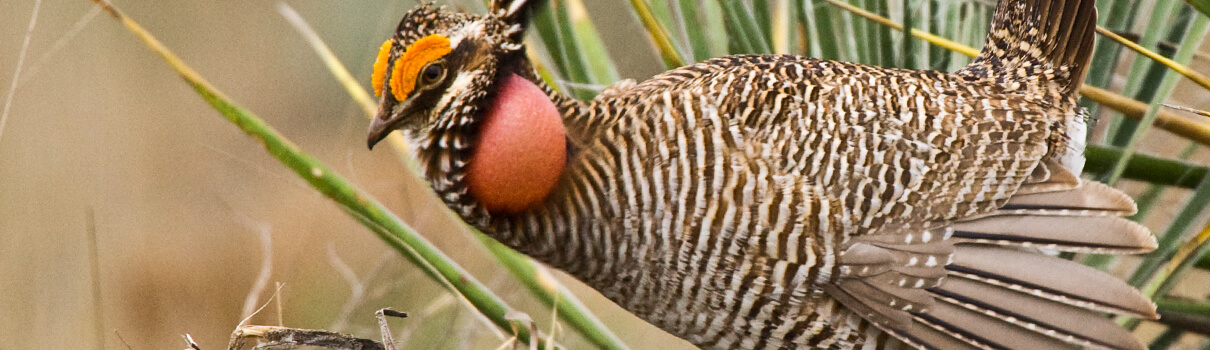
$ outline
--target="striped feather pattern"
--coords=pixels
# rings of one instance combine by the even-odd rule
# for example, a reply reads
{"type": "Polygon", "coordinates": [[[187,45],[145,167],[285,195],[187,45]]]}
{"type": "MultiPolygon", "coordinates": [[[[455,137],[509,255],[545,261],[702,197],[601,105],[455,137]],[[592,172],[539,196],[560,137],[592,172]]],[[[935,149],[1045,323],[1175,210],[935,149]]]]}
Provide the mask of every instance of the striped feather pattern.
{"type": "MultiPolygon", "coordinates": [[[[640,83],[625,80],[585,103],[557,93],[537,77],[514,43],[524,25],[509,22],[520,4],[482,18],[444,17],[454,21],[486,21],[488,25],[422,25],[423,20],[404,19],[416,28],[453,28],[473,42],[478,29],[503,48],[473,72],[461,72],[473,83],[438,100],[452,107],[436,108],[423,124],[403,127],[415,144],[430,183],[452,209],[499,241],[579,278],[624,308],[669,332],[707,349],[963,349],[1142,348],[1130,334],[1103,317],[1106,312],[1154,318],[1154,306],[1129,286],[1099,271],[1047,255],[1043,251],[1138,253],[1154,249],[1155,242],[1147,230],[1120,217],[1134,212],[1134,202],[1111,187],[1079,180],[1085,119],[1072,94],[1088,58],[1095,13],[1091,0],[1006,0],[1000,5],[987,49],[970,67],[954,73],[890,69],[785,55],[745,55],[717,58],[667,72],[640,83]],[[478,104],[491,96],[488,78],[518,73],[541,86],[564,116],[570,154],[564,176],[543,204],[520,214],[487,213],[467,195],[462,180],[467,150],[473,147],[478,104]]],[[[400,33],[403,42],[420,34],[400,33]]],[[[422,11],[428,20],[440,15],[422,11]]]]}

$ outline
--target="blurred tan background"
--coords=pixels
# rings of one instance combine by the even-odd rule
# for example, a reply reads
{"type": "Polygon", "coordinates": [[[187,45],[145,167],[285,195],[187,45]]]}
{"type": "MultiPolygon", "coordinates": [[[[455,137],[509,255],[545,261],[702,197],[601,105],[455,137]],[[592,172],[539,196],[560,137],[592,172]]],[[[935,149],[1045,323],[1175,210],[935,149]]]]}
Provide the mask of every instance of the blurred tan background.
{"type": "MultiPolygon", "coordinates": [[[[184,349],[181,335],[189,333],[207,350],[224,348],[230,332],[240,319],[268,256],[268,284],[250,305],[260,305],[281,281],[281,317],[287,327],[335,329],[377,339],[372,312],[385,306],[412,313],[413,317],[392,322],[405,333],[405,348],[491,349],[505,343],[491,327],[263,151],[261,147],[213,111],[154,54],[115,21],[105,15],[89,16],[92,4],[85,0],[43,1],[7,119],[0,131],[0,349],[184,349]],[[89,251],[94,242],[97,253],[95,281],[89,251]]],[[[409,177],[389,150],[365,150],[366,119],[297,33],[276,10],[277,1],[117,1],[120,6],[220,89],[267,121],[300,146],[377,197],[505,298],[549,330],[550,313],[493,263],[459,226],[450,224],[443,208],[409,177]]],[[[299,1],[288,1],[319,33],[360,80],[366,81],[377,49],[414,1],[299,1]]],[[[643,79],[663,69],[650,51],[624,0],[586,1],[624,77],[643,79]]],[[[688,344],[643,323],[586,288],[560,275],[626,342],[637,348],[688,349],[688,344]]],[[[0,2],[0,96],[8,93],[20,55],[34,0],[0,2]]],[[[1209,98],[1199,89],[1180,100],[1205,109],[1209,98]]],[[[254,324],[276,324],[278,312],[271,307],[252,319],[254,324]]],[[[577,335],[559,331],[561,341],[576,349],[577,335]]],[[[1171,206],[1180,205],[1187,191],[1173,191],[1171,206]]],[[[1207,163],[1207,151],[1194,158],[1207,163]]],[[[1207,72],[1204,61],[1195,68],[1207,72]]],[[[1163,151],[1163,143],[1148,146],[1163,151]]]]}

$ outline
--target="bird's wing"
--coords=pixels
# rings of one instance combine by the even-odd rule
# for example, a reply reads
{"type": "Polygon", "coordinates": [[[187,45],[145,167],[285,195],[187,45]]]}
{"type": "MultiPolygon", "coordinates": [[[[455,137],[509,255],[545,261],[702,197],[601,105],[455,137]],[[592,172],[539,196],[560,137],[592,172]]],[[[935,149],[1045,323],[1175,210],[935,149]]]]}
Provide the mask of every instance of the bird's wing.
{"type": "Polygon", "coordinates": [[[1097,182],[1086,182],[1073,189],[1012,196],[1006,205],[990,214],[937,227],[906,227],[898,233],[856,237],[838,258],[841,274],[828,289],[829,294],[879,327],[911,345],[928,349],[987,348],[1033,349],[1078,348],[1141,349],[1141,344],[1126,330],[1118,326],[1103,313],[1123,314],[1155,319],[1154,305],[1129,285],[1097,269],[1040,252],[1136,253],[1154,250],[1156,242],[1147,229],[1120,216],[1134,213],[1134,204],[1122,193],[1097,182]]]}

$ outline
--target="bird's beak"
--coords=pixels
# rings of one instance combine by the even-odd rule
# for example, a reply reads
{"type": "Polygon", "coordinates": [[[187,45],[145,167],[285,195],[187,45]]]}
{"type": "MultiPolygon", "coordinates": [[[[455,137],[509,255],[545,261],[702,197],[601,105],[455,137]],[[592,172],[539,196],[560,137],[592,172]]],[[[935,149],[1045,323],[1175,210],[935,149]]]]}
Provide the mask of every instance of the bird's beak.
{"type": "Polygon", "coordinates": [[[389,135],[394,130],[393,126],[394,122],[390,118],[391,116],[389,111],[384,112],[381,106],[377,114],[373,119],[368,132],[368,137],[367,144],[368,148],[372,150],[374,146],[389,135]]]}
{"type": "Polygon", "coordinates": [[[372,150],[375,145],[388,136],[392,132],[399,127],[404,118],[408,118],[412,111],[408,108],[412,106],[411,99],[404,101],[397,102],[385,96],[380,103],[376,114],[371,123],[368,133],[367,146],[372,150]],[[396,108],[396,104],[405,104],[400,108],[396,108]],[[392,113],[398,109],[399,113],[392,113]]]}

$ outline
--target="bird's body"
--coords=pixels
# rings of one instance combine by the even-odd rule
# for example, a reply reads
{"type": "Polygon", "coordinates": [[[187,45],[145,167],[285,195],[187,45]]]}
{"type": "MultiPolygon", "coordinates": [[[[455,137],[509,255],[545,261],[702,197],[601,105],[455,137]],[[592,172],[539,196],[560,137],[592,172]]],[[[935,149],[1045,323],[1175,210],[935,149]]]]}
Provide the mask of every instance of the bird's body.
{"type": "MultiPolygon", "coordinates": [[[[1044,155],[1051,125],[1076,115],[1002,123],[1003,113],[979,113],[980,105],[1038,116],[1056,108],[1029,103],[1021,95],[989,85],[979,86],[947,73],[895,70],[786,56],[733,56],[678,69],[584,105],[578,118],[568,118],[571,129],[584,130],[582,149],[569,164],[567,178],[544,206],[526,215],[494,217],[491,232],[511,246],[577,276],[629,310],[676,334],[689,335],[694,342],[731,344],[721,336],[768,332],[803,335],[803,341],[832,325],[858,321],[823,293],[823,287],[837,275],[839,249],[855,237],[880,232],[900,234],[998,208],[1025,180],[1044,155]],[[1011,134],[1023,138],[1012,147],[1001,147],[1011,134]],[[767,321],[734,326],[735,317],[767,321]],[[1012,107],[1000,105],[1015,98],[1019,101],[1012,107]]],[[[815,343],[852,342],[860,335],[837,331],[815,343]]]]}
{"type": "MultiPolygon", "coordinates": [[[[1045,349],[1089,347],[1138,348],[1137,341],[1102,315],[1103,311],[1153,317],[1153,306],[1124,283],[1095,270],[1035,250],[1124,253],[1150,250],[1155,245],[1146,229],[1117,217],[1134,211],[1133,201],[1115,190],[1076,178],[1081,168],[1084,120],[1074,96],[1091,44],[1036,46],[1066,40],[1092,40],[1087,24],[1058,26],[1027,16],[1049,1],[1010,1],[1002,6],[985,54],[967,69],[953,73],[891,69],[783,55],[726,56],[670,71],[638,84],[619,83],[591,101],[576,101],[546,87],[514,50],[498,56],[482,79],[489,82],[511,73],[523,76],[544,90],[562,117],[566,133],[566,164],[551,191],[521,210],[496,211],[483,207],[463,182],[476,137],[478,106],[495,93],[467,94],[468,111],[442,98],[417,127],[403,126],[434,189],[456,213],[506,245],[572,274],[637,316],[705,349],[875,349],[900,347],[1045,349]],[[1039,31],[1014,35],[1024,24],[1039,31]],[[1038,40],[1027,48],[1017,35],[1038,40]]],[[[489,26],[401,26],[398,42],[415,41],[429,32],[404,32],[419,27],[464,41],[489,26]]],[[[1086,15],[1092,3],[1072,0],[1051,7],[1061,16],[1086,15]]],[[[425,96],[395,100],[385,93],[383,110],[397,114],[425,96]]],[[[379,116],[370,142],[403,123],[379,116]]],[[[441,20],[442,14],[423,8],[404,21],[441,20]]],[[[496,16],[508,19],[521,7],[495,3],[496,16]]]]}

